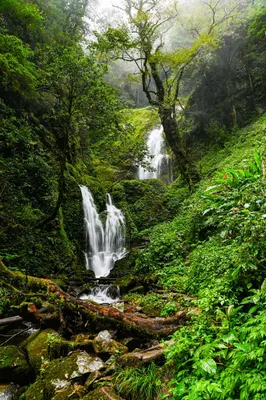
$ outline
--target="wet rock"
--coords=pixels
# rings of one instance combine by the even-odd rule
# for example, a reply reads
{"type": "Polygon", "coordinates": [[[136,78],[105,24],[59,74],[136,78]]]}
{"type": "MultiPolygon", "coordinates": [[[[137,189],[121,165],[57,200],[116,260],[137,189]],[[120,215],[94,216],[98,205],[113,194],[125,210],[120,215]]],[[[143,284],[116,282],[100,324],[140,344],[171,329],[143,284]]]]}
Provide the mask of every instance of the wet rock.
{"type": "Polygon", "coordinates": [[[97,335],[93,341],[93,345],[94,351],[98,354],[106,354],[104,353],[113,354],[123,354],[127,352],[128,352],[128,348],[122,344],[112,339],[112,338],[111,334],[107,331],[102,331],[97,335]]]}
{"type": "Polygon", "coordinates": [[[29,364],[23,351],[16,346],[13,345],[9,346],[0,347],[0,361],[1,359],[0,367],[0,382],[2,383],[13,382],[21,384],[28,384],[32,379],[34,375],[33,371],[29,364]]]}
{"type": "Polygon", "coordinates": [[[153,362],[160,363],[164,361],[164,354],[165,346],[163,345],[158,345],[142,351],[138,351],[123,355],[119,358],[118,363],[121,367],[133,367],[138,368],[142,366],[153,362]]]}
{"type": "Polygon", "coordinates": [[[0,400],[12,400],[16,398],[16,395],[18,391],[19,386],[11,383],[12,384],[0,385],[0,400]]]}
{"type": "Polygon", "coordinates": [[[100,400],[98,399],[105,400],[124,400],[119,396],[117,395],[112,387],[107,386],[103,386],[100,388],[98,388],[91,392],[86,395],[83,399],[84,400],[100,400]]]}
{"type": "MultiPolygon", "coordinates": [[[[69,388],[73,387],[74,383],[80,383],[80,381],[84,382],[89,374],[105,368],[103,361],[98,357],[93,357],[82,351],[76,351],[66,357],[54,360],[49,362],[36,382],[26,393],[26,400],[33,400],[29,397],[33,392],[35,396],[37,396],[34,385],[41,387],[43,392],[42,397],[36,397],[37,400],[51,400],[55,395],[66,392],[69,393],[69,388]]],[[[67,396],[62,398],[69,398],[67,396]]]]}

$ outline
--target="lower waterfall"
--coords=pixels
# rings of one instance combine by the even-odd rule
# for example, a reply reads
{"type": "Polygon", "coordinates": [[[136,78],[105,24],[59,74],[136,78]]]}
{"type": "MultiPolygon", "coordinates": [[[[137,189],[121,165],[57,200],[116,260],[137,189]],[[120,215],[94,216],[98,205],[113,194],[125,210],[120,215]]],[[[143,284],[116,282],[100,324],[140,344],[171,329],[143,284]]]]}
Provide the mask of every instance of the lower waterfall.
{"type": "Polygon", "coordinates": [[[86,248],[85,252],[86,268],[92,270],[94,273],[96,278],[107,277],[114,266],[115,261],[122,259],[127,254],[126,245],[126,233],[125,218],[122,212],[112,204],[111,196],[108,193],[107,198],[106,209],[107,215],[105,224],[103,224],[98,213],[91,193],[86,186],[80,186],[83,203],[86,238],[86,248]]]}

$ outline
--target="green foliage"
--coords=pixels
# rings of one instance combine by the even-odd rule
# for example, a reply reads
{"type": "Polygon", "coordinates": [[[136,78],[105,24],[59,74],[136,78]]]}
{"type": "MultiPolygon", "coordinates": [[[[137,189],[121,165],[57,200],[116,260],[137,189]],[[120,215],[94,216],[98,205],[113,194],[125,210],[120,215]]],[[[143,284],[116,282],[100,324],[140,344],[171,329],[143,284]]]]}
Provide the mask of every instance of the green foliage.
{"type": "Polygon", "coordinates": [[[111,194],[115,204],[121,208],[125,215],[127,220],[129,237],[134,238],[135,239],[138,233],[165,220],[171,218],[167,208],[167,186],[162,181],[155,179],[150,179],[148,180],[124,180],[113,186],[112,189],[111,194]]]}
{"type": "Polygon", "coordinates": [[[5,91],[10,90],[14,92],[28,96],[32,93],[36,85],[36,66],[29,60],[33,53],[28,46],[15,36],[0,33],[0,57],[1,79],[0,84],[5,91]]]}
{"type": "Polygon", "coordinates": [[[161,312],[161,316],[166,317],[168,317],[174,315],[178,310],[178,308],[175,302],[167,302],[164,306],[161,312]]]}
{"type": "Polygon", "coordinates": [[[62,269],[67,272],[83,263],[83,215],[80,192],[78,185],[82,183],[90,186],[101,209],[105,194],[97,176],[102,173],[94,168],[93,158],[103,159],[105,150],[117,139],[119,107],[115,90],[106,84],[104,78],[107,68],[90,51],[85,53],[83,44],[85,39],[84,20],[88,1],[50,0],[46,2],[39,1],[3,0],[0,6],[1,27],[0,32],[0,68],[2,73],[0,79],[1,98],[0,103],[1,125],[0,129],[1,149],[0,165],[1,201],[0,213],[1,225],[1,254],[9,267],[19,269],[35,275],[43,276],[49,273],[59,274],[62,269]],[[101,152],[96,150],[97,144],[101,152]]]}
{"type": "Polygon", "coordinates": [[[216,317],[212,322],[207,318],[203,316],[190,327],[183,328],[174,334],[174,340],[177,342],[166,351],[169,362],[175,369],[174,377],[170,383],[174,399],[215,399],[219,400],[236,399],[246,400],[251,399],[261,399],[265,397],[266,389],[264,376],[265,360],[264,344],[266,332],[266,316],[264,308],[265,302],[265,283],[260,289],[253,291],[253,295],[246,298],[241,302],[248,308],[248,313],[243,313],[243,306],[235,307],[231,305],[225,309],[218,309],[216,317]]]}
{"type": "Polygon", "coordinates": [[[137,368],[129,368],[119,371],[115,372],[115,384],[117,388],[118,393],[130,400],[134,400],[143,399],[152,400],[158,397],[161,392],[161,387],[162,383],[159,371],[157,366],[153,363],[148,366],[135,369],[137,368]]]}

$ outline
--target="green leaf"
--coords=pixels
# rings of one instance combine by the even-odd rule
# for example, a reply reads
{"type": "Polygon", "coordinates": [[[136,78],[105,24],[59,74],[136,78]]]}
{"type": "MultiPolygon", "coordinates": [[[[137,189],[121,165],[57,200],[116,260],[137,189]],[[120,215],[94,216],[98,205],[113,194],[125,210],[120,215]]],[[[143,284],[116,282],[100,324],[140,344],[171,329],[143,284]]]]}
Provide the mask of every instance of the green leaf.
{"type": "Polygon", "coordinates": [[[200,360],[198,364],[198,367],[204,371],[210,374],[215,374],[217,369],[217,366],[215,361],[212,358],[208,359],[200,360]]]}

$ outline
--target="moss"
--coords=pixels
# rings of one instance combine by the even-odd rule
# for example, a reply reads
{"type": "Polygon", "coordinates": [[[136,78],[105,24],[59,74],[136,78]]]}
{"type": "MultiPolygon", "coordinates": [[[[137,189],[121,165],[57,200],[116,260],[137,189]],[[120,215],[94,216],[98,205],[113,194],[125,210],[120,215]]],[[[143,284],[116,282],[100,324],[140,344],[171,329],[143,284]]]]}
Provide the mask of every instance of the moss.
{"type": "Polygon", "coordinates": [[[70,380],[87,374],[95,370],[103,368],[104,364],[99,358],[89,356],[86,352],[77,351],[66,357],[62,359],[57,359],[50,362],[47,366],[42,373],[40,380],[44,382],[45,389],[44,387],[45,398],[49,399],[53,397],[56,392],[60,389],[65,389],[70,385],[70,380]]]}
{"type": "Polygon", "coordinates": [[[28,384],[34,376],[33,372],[29,364],[23,351],[16,346],[5,346],[0,348],[0,382],[5,383],[10,381],[21,384],[28,384]]]}
{"type": "Polygon", "coordinates": [[[55,331],[51,329],[47,329],[45,330],[36,332],[24,341],[21,346],[27,351],[30,363],[34,370],[37,375],[40,370],[43,363],[48,360],[53,360],[62,357],[66,356],[70,351],[77,350],[83,350],[90,351],[93,349],[92,344],[92,340],[86,339],[88,340],[74,340],[70,341],[63,338],[55,331]]]}
{"type": "Polygon", "coordinates": [[[123,286],[123,281],[124,281],[124,283],[127,278],[125,276],[126,275],[132,274],[132,269],[133,269],[135,265],[135,261],[137,254],[137,253],[134,249],[130,249],[132,250],[122,259],[115,262],[115,265],[108,278],[117,278],[121,277],[121,282],[123,286]],[[125,277],[125,280],[122,278],[125,277]]]}
{"type": "Polygon", "coordinates": [[[44,393],[44,383],[41,381],[38,380],[30,386],[26,391],[24,394],[24,399],[27,400],[42,400],[46,399],[44,397],[43,391],[44,393]]]}
{"type": "Polygon", "coordinates": [[[114,203],[123,211],[126,217],[128,230],[130,238],[134,238],[138,232],[151,227],[170,218],[167,208],[167,186],[161,181],[157,179],[149,179],[147,180],[126,180],[122,181],[117,185],[113,186],[111,193],[114,203]]]}
{"type": "Polygon", "coordinates": [[[131,275],[126,275],[116,279],[115,284],[119,286],[120,288],[121,293],[123,294],[127,292],[137,284],[137,281],[135,277],[131,275]]]}
{"type": "Polygon", "coordinates": [[[43,331],[38,332],[38,334],[31,335],[26,341],[22,343],[22,347],[25,348],[28,354],[29,361],[35,372],[37,375],[39,372],[41,367],[45,360],[49,360],[51,355],[51,345],[57,337],[59,339],[59,334],[55,331],[51,329],[48,329],[43,331]]]}

